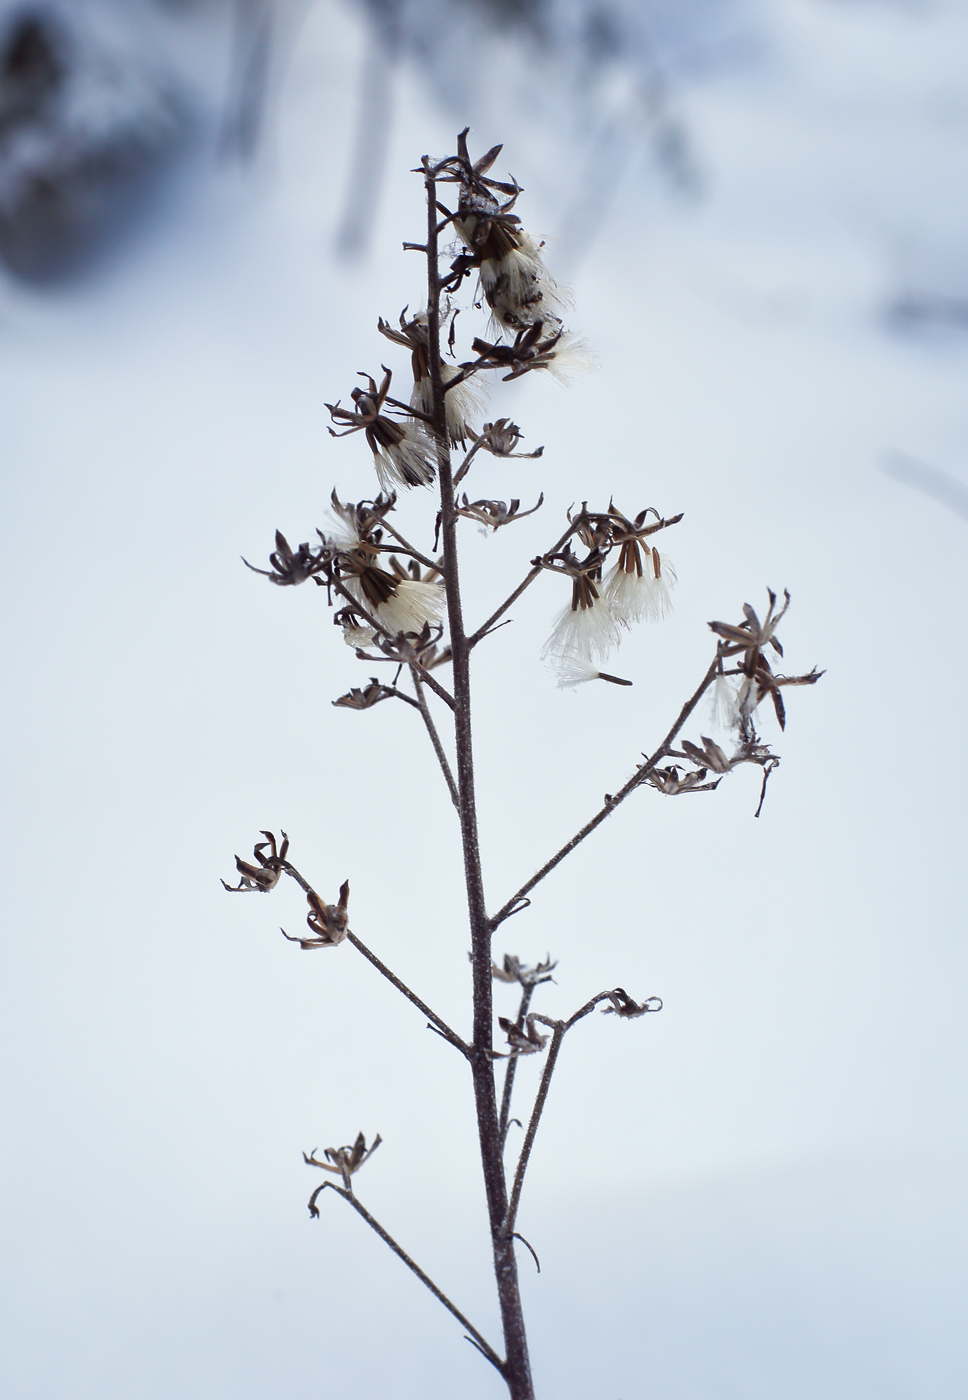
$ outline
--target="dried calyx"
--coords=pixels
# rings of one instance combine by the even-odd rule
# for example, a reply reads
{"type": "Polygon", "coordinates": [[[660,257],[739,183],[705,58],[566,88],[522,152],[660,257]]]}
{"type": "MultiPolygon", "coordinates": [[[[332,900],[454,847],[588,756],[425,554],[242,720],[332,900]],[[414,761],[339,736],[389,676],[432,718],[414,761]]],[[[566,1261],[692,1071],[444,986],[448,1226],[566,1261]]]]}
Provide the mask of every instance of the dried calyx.
{"type": "Polygon", "coordinates": [[[762,624],[751,605],[743,604],[744,621],[735,625],[716,621],[709,624],[712,631],[721,639],[718,646],[719,674],[722,684],[717,698],[730,726],[736,728],[746,745],[757,740],[751,718],[758,705],[769,695],[781,730],[785,728],[785,707],[781,692],[784,687],[814,685],[824,673],[815,667],[808,673],[797,676],[776,675],[765,653],[767,647],[782,659],[783,649],[775,634],[777,626],[789,607],[790,593],[784,589],[784,605],[776,610],[777,596],[768,589],[769,607],[762,624]],[[742,657],[732,677],[723,664],[725,660],[742,657]]]}
{"type": "Polygon", "coordinates": [[[533,966],[523,965],[516,955],[504,954],[502,965],[492,964],[492,976],[494,980],[509,983],[516,983],[527,989],[554,980],[551,975],[557,964],[557,960],[551,960],[550,955],[544,960],[533,966]]]}
{"type": "MultiPolygon", "coordinates": [[[[352,1191],[351,1178],[375,1152],[383,1139],[378,1134],[368,1149],[364,1135],[361,1131],[353,1144],[324,1150],[325,1161],[316,1158],[316,1148],[309,1154],[303,1153],[304,1162],[325,1171],[340,1175],[346,1190],[352,1191]]],[[[313,1201],[310,1207],[312,1214],[317,1217],[318,1212],[313,1201]]]]}
{"type": "Polygon", "coordinates": [[[658,621],[667,616],[671,607],[670,591],[677,577],[667,557],[645,541],[657,532],[679,522],[681,514],[665,520],[651,507],[630,520],[611,503],[605,512],[590,512],[585,504],[576,515],[569,514],[570,536],[583,544],[588,552],[580,558],[569,543],[532,561],[534,566],[564,575],[572,581],[571,604],[561,611],[541,656],[557,671],[560,685],[572,686],[597,677],[622,684],[621,679],[602,672],[598,665],[621,643],[623,633],[640,621],[658,621]],[[618,554],[616,562],[606,575],[606,562],[614,550],[618,554]]]}

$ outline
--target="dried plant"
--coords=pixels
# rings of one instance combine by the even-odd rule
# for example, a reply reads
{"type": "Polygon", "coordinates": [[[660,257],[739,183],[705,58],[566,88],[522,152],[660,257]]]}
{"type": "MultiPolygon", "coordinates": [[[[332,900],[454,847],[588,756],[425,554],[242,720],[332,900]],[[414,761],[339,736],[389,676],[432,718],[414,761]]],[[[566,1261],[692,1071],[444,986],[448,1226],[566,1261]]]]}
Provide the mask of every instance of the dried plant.
{"type": "Polygon", "coordinates": [[[534,514],[544,502],[522,512],[519,500],[472,499],[456,489],[485,452],[504,458],[541,456],[517,451],[522,431],[506,417],[474,427],[486,377],[560,371],[586,355],[563,321],[569,298],[545,268],[541,243],[524,230],[516,210],[520,187],[490,176],[501,147],[471,160],[464,131],[453,156],[420,162],[428,212],[426,239],[403,246],[424,256],[427,270],[426,310],[398,316],[399,330],[380,318],[376,329],[409,354],[413,385],[406,401],[391,398],[392,370],[352,390],[353,409],[329,404],[334,436],[364,434],[381,493],[351,505],[332,495],[332,522],[294,551],[278,531],[265,575],[278,587],[314,580],[358,659],[395,667],[386,683],[375,676],[332,701],[339,708],[363,711],[394,697],[419,713],[458,816],[462,841],[473,976],[470,1035],[457,1033],[367,947],[349,926],[349,884],[343,882],[336,903],[322,898],[289,858],[289,841],[264,831],[250,862],[237,857],[238,892],[268,893],[287,875],[307,896],[309,936],[284,935],[305,950],[352,946],[426,1017],[431,1028],[467,1061],[471,1072],[504,1349],[493,1347],[358,1200],[353,1180],[381,1139],[304,1155],[307,1163],[340,1179],[316,1187],[309,1205],[314,1218],[320,1193],[328,1187],[346,1200],[461,1323],[469,1339],[501,1375],[513,1400],[534,1397],[515,1253],[517,1216],[525,1175],[563,1038],[594,1009],[631,1021],[662,1009],[655,995],[638,1001],[621,987],[602,990],[564,1020],[533,1011],[532,1000],[557,966],[550,956],[530,967],[510,952],[493,961],[493,937],[508,918],[526,908],[536,887],[637,789],[653,789],[668,796],[713,791],[735,768],[749,764],[762,770],[759,816],[769,777],[780,761],[754,728],[758,706],[768,698],[784,727],[783,688],[815,684],[821,674],[778,675],[772,664],[783,652],[776,631],[788,608],[771,590],[763,622],[748,603],[738,624],[714,621],[715,655],[663,739],[581,829],[493,913],[486,908],[478,836],[471,723],[470,657],[538,577],[559,576],[568,584],[543,655],[564,686],[595,680],[632,684],[599,668],[633,626],[668,616],[676,573],[654,540],[682,519],[649,507],[627,516],[613,502],[566,512],[565,529],[489,616],[472,629],[465,624],[460,589],[458,539],[462,520],[492,532],[534,514]],[[524,1055],[543,1057],[543,1070],[514,1169],[504,1164],[518,1059],[524,1055]],[[423,551],[409,542],[395,525],[396,489],[435,487],[423,551]],[[473,336],[469,358],[456,359],[456,295],[467,285],[472,306],[489,314],[488,338],[473,336]],[[730,753],[711,737],[679,738],[709,691],[732,739],[730,753]],[[494,980],[520,987],[518,1015],[496,1019],[504,1041],[495,1047],[494,980]],[[454,242],[442,270],[442,237],[454,242]],[[455,187],[451,209],[441,196],[446,186],[455,187]]]}

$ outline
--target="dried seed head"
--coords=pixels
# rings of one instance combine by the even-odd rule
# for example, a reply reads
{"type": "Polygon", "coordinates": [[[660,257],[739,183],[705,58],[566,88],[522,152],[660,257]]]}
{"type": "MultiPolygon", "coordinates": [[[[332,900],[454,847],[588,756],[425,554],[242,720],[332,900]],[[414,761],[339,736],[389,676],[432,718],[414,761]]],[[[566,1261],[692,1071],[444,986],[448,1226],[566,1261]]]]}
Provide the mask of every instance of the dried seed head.
{"type": "Polygon", "coordinates": [[[307,923],[312,933],[313,938],[302,938],[288,935],[284,929],[280,931],[287,940],[299,943],[300,949],[307,950],[337,946],[345,939],[348,931],[348,912],[349,882],[345,881],[339,890],[339,902],[335,904],[326,904],[315,891],[310,890],[307,895],[308,908],[307,923]]]}

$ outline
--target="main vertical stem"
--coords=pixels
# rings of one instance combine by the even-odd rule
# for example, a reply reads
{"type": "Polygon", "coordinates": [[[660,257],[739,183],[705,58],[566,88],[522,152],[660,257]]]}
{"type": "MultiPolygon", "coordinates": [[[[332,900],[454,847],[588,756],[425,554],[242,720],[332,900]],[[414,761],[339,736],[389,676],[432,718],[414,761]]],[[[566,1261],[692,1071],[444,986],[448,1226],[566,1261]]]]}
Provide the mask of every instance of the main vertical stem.
{"type": "Polygon", "coordinates": [[[473,1009],[472,1069],[481,1155],[491,1233],[496,1281],[505,1341],[505,1377],[512,1400],[534,1400],[534,1396],[513,1241],[502,1229],[507,1207],[507,1192],[492,1059],[493,1011],[492,1007],[491,932],[486,911],[478,841],[472,747],[468,642],[462,620],[456,536],[457,520],[443,384],[440,369],[440,289],[438,255],[436,184],[425,158],[428,223],[427,229],[429,362],[432,387],[432,412],[440,487],[443,567],[453,660],[457,778],[465,876],[472,947],[473,1009]]]}

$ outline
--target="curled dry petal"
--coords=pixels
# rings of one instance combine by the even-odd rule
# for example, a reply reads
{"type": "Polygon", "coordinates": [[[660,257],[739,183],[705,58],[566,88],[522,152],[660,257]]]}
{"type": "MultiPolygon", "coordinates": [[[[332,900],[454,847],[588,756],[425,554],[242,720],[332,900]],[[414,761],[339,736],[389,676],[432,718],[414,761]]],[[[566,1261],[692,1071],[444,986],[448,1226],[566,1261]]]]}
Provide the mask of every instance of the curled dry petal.
{"type": "Polygon", "coordinates": [[[348,927],[348,912],[349,882],[345,881],[339,890],[339,902],[335,904],[326,904],[315,891],[310,891],[307,896],[309,907],[307,923],[312,933],[313,938],[302,938],[288,935],[285,930],[281,930],[286,940],[296,942],[304,950],[337,946],[346,938],[348,927]]]}
{"type": "Polygon", "coordinates": [[[603,1014],[616,1014],[625,1019],[631,1019],[660,1011],[663,1006],[662,998],[655,996],[650,997],[640,1004],[636,1003],[622,987],[613,989],[608,995],[612,1005],[604,1009],[603,1014]]]}
{"type": "Polygon", "coordinates": [[[262,831],[267,840],[256,844],[253,849],[254,865],[236,856],[236,867],[241,877],[238,885],[233,887],[222,880],[223,887],[230,892],[267,892],[274,888],[287,864],[286,859],[290,843],[285,832],[281,831],[282,843],[278,849],[274,833],[262,831]],[[267,857],[264,853],[267,849],[270,853],[267,857]]]}
{"type": "MultiPolygon", "coordinates": [[[[345,1189],[352,1191],[351,1178],[374,1153],[382,1141],[379,1133],[368,1149],[364,1135],[361,1131],[352,1145],[324,1149],[325,1162],[317,1158],[315,1149],[309,1154],[303,1153],[304,1162],[325,1171],[342,1176],[345,1189]]],[[[315,1207],[315,1193],[309,1208],[314,1217],[318,1215],[318,1211],[315,1207]]]]}

